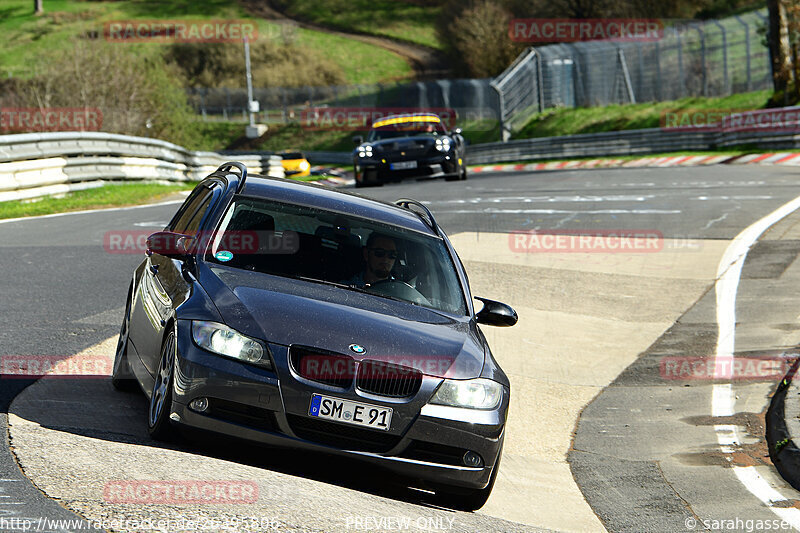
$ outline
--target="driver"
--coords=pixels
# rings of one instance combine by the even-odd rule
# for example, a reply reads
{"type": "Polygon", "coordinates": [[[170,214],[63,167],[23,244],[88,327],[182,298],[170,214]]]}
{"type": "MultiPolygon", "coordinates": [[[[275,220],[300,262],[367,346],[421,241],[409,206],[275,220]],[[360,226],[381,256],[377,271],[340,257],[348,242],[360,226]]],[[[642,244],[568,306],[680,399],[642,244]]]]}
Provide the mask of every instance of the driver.
{"type": "Polygon", "coordinates": [[[365,262],[364,270],[351,278],[342,282],[342,283],[360,288],[367,286],[386,279],[394,279],[391,273],[398,255],[397,246],[395,240],[391,237],[374,231],[369,237],[365,246],[362,250],[363,257],[365,262]]]}

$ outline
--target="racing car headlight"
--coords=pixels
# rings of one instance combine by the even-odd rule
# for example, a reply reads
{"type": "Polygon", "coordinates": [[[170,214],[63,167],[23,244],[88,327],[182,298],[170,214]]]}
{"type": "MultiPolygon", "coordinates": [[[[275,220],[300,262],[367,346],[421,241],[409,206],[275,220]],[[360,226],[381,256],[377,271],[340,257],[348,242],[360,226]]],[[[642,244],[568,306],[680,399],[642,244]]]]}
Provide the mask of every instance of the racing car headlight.
{"type": "Polygon", "coordinates": [[[451,140],[447,137],[436,139],[435,144],[436,149],[442,152],[448,152],[451,148],[451,140]]]}
{"type": "Polygon", "coordinates": [[[365,145],[367,146],[360,146],[358,149],[359,153],[359,157],[365,158],[363,157],[369,158],[373,157],[373,147],[369,145],[365,145]]]}
{"type": "Polygon", "coordinates": [[[259,341],[241,334],[229,327],[219,323],[206,321],[192,321],[192,333],[194,341],[199,347],[214,353],[261,366],[272,367],[264,347],[259,341]]]}
{"type": "Polygon", "coordinates": [[[469,380],[453,380],[447,379],[443,381],[429,403],[457,407],[476,409],[494,409],[501,403],[503,387],[497,382],[483,378],[469,380]]]}
{"type": "Polygon", "coordinates": [[[301,161],[298,166],[300,170],[304,171],[310,169],[310,163],[307,161],[301,161]]]}

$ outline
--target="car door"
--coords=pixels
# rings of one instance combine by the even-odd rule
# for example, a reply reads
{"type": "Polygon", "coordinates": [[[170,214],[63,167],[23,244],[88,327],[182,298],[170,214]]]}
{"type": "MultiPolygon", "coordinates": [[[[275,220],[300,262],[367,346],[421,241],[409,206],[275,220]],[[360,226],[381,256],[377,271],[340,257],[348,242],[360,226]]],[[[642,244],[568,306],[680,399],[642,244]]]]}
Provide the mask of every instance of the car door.
{"type": "MultiPolygon", "coordinates": [[[[161,346],[167,324],[174,313],[174,309],[188,298],[190,287],[182,275],[182,262],[148,250],[144,263],[131,316],[131,320],[137,331],[134,343],[142,363],[150,375],[154,376],[158,368],[161,346]]],[[[202,187],[195,190],[173,219],[167,230],[192,236],[198,233],[211,208],[214,199],[219,196],[219,191],[209,187],[202,187]]]]}

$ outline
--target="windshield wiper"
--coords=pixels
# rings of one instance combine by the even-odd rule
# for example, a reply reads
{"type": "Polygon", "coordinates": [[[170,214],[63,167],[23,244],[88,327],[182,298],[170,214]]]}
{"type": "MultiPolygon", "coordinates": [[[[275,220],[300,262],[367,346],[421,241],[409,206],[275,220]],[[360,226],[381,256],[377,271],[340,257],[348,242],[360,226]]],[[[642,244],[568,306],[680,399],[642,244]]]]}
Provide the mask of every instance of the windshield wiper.
{"type": "Polygon", "coordinates": [[[400,298],[395,297],[376,292],[370,291],[365,288],[358,287],[356,286],[309,277],[297,275],[293,275],[292,278],[310,282],[325,284],[349,290],[377,296],[396,301],[414,305],[419,305],[414,302],[400,298]]]}
{"type": "Polygon", "coordinates": [[[362,292],[367,292],[362,288],[342,283],[335,282],[311,277],[296,275],[290,276],[295,279],[334,286],[338,287],[357,291],[362,292]]]}

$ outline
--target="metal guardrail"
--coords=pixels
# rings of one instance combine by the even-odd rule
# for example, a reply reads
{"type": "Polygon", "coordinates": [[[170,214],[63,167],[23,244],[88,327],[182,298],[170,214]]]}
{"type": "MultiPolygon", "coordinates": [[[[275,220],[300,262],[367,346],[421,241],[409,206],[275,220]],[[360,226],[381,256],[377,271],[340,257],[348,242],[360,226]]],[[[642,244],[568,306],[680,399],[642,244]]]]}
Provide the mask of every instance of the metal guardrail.
{"type": "Polygon", "coordinates": [[[735,132],[699,130],[694,131],[686,130],[673,131],[657,128],[557,137],[536,138],[468,146],[466,153],[468,164],[490,164],[526,160],[561,159],[612,156],[624,156],[689,151],[704,151],[741,148],[774,150],[800,148],[800,129],[793,131],[741,131],[735,132]]]}
{"type": "MultiPolygon", "coordinates": [[[[230,159],[241,161],[254,173],[280,177],[284,175],[279,158],[267,152],[235,153],[195,152],[167,142],[153,139],[92,132],[0,135],[0,201],[36,197],[100,185],[103,180],[157,180],[184,181],[199,180],[230,159]]],[[[528,139],[467,146],[467,164],[491,164],[515,161],[639,155],[686,151],[702,151],[739,148],[777,150],[800,149],[800,118],[794,122],[784,123],[781,128],[763,128],[749,131],[729,129],[649,129],[528,139]]],[[[305,153],[313,164],[352,164],[352,152],[325,152],[313,151],[305,153]]],[[[800,115],[800,108],[784,108],[780,110],[760,110],[741,115],[756,115],[776,112],[800,115]]]]}
{"type": "Polygon", "coordinates": [[[717,133],[706,131],[665,131],[659,128],[556,137],[545,137],[468,146],[466,153],[468,164],[489,164],[525,160],[564,159],[590,157],[640,155],[681,151],[701,151],[712,150],[716,148],[717,133]]]}
{"type": "MultiPolygon", "coordinates": [[[[197,181],[208,175],[233,156],[210,152],[191,151],[177,145],[156,139],[92,132],[59,132],[0,136],[0,201],[37,197],[100,185],[102,180],[146,180],[197,181]]],[[[234,157],[246,165],[252,173],[284,178],[280,157],[267,154],[242,154],[234,157]]]]}
{"type": "Polygon", "coordinates": [[[311,164],[320,164],[325,163],[343,165],[353,165],[353,157],[352,152],[313,151],[304,152],[304,153],[311,164]]]}
{"type": "MultiPolygon", "coordinates": [[[[502,142],[480,144],[467,146],[466,157],[468,165],[491,164],[518,161],[614,156],[624,156],[687,151],[708,151],[722,149],[734,149],[743,147],[755,149],[800,149],[800,124],[792,128],[791,124],[782,131],[718,131],[704,128],[674,130],[657,128],[565,136],[535,138],[502,142]]],[[[312,163],[352,164],[352,152],[307,152],[307,156],[312,163]]],[[[796,108],[783,108],[783,111],[791,111],[796,108]]]]}

